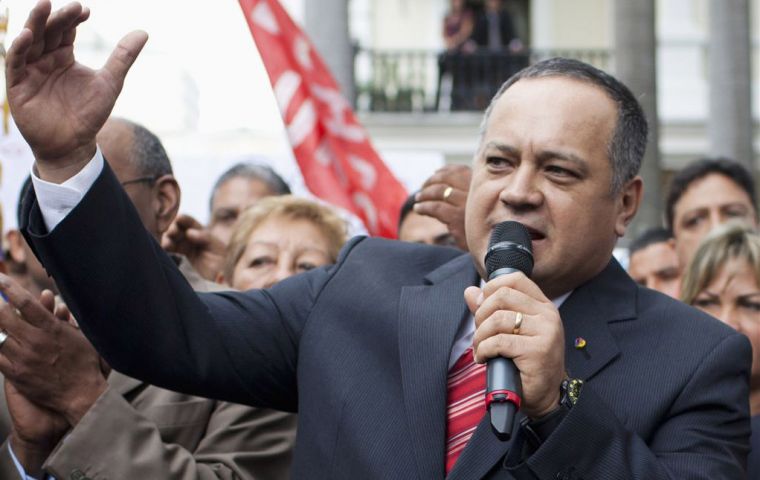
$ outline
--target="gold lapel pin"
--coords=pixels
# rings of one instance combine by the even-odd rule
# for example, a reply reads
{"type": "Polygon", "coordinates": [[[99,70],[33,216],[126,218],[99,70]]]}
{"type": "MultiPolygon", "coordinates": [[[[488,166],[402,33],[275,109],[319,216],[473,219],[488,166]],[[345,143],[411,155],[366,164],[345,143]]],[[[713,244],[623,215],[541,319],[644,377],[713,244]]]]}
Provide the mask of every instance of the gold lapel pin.
{"type": "Polygon", "coordinates": [[[577,349],[584,349],[587,345],[587,344],[586,340],[582,337],[576,337],[574,341],[574,347],[577,349]]]}

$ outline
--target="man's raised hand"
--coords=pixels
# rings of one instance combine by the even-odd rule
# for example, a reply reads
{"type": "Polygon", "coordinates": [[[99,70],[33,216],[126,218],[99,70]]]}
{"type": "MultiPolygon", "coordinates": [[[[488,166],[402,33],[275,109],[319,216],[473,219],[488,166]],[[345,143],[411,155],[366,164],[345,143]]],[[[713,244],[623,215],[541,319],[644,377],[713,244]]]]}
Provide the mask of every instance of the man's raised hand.
{"type": "Polygon", "coordinates": [[[7,96],[14,121],[35,155],[38,172],[42,179],[60,183],[74,175],[91,159],[95,152],[95,136],[109,116],[122,87],[126,74],[147,41],[147,33],[140,31],[132,32],[122,38],[101,70],[93,70],[76,62],[73,53],[73,45],[77,26],[89,18],[89,10],[76,3],[71,3],[52,13],[50,0],[40,0],[32,10],[21,32],[11,45],[6,58],[6,74],[7,96]]]}

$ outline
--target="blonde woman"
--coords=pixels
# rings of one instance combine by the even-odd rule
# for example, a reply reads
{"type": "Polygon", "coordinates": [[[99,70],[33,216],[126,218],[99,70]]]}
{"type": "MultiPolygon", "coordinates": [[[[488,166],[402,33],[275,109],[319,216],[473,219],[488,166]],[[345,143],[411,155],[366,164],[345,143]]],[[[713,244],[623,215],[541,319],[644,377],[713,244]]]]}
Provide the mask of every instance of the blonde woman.
{"type": "Polygon", "coordinates": [[[228,247],[222,272],[217,280],[239,290],[258,288],[267,288],[288,277],[317,267],[334,263],[346,239],[346,223],[329,208],[309,200],[286,195],[266,198],[244,212],[237,222],[228,247]]]}
{"type": "Polygon", "coordinates": [[[682,286],[682,300],[712,315],[743,333],[749,338],[753,349],[753,362],[750,383],[750,409],[752,417],[752,429],[751,450],[748,460],[748,478],[760,478],[760,235],[742,223],[729,223],[718,228],[703,241],[685,273],[682,286]]]}

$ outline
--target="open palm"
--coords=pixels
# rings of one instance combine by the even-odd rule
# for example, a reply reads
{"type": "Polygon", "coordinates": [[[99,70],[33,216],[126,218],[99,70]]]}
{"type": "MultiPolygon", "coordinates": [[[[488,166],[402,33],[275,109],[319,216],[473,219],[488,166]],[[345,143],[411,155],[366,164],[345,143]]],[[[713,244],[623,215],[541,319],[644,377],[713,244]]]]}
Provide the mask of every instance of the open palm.
{"type": "Polygon", "coordinates": [[[12,115],[21,133],[34,152],[40,172],[65,169],[89,160],[95,151],[95,136],[109,116],[122,87],[127,72],[147,40],[145,32],[132,32],[121,40],[101,70],[94,70],[76,62],[72,51],[77,26],[88,18],[90,12],[77,3],[72,3],[51,14],[51,7],[48,0],[39,2],[31,12],[25,26],[8,51],[6,67],[7,93],[12,115]]]}

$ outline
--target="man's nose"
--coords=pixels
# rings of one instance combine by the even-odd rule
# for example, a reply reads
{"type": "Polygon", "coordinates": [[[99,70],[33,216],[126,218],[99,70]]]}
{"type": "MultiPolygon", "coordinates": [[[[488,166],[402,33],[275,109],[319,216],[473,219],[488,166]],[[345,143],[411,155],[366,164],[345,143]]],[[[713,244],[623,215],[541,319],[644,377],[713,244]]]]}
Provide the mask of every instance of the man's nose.
{"type": "Polygon", "coordinates": [[[501,201],[514,208],[533,208],[541,204],[543,197],[538,184],[539,182],[538,175],[532,167],[521,165],[510,175],[505,179],[506,184],[502,190],[500,196],[501,201]]]}

